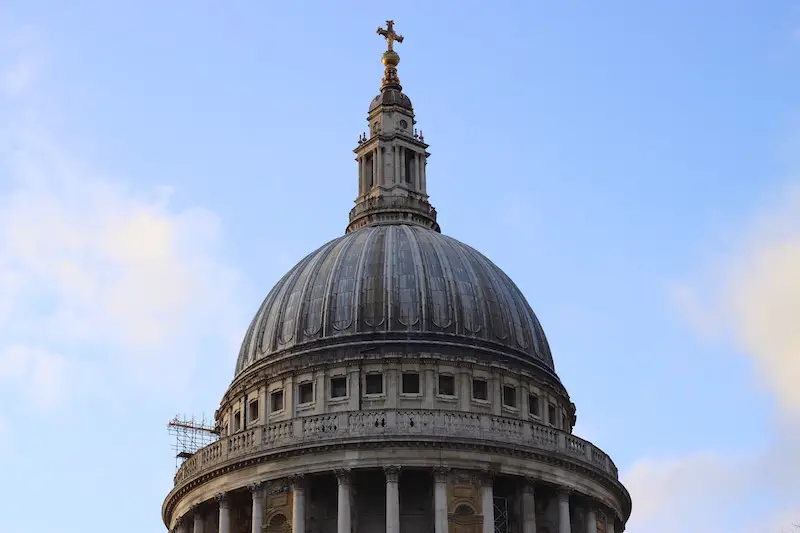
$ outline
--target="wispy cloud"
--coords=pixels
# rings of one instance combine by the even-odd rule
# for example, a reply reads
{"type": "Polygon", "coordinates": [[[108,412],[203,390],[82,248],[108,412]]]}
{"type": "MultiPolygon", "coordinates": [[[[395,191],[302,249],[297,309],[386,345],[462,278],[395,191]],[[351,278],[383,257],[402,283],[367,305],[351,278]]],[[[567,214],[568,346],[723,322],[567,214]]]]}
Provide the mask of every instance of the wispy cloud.
{"type": "Polygon", "coordinates": [[[666,459],[645,459],[634,465],[624,478],[636,503],[629,530],[634,533],[685,530],[727,533],[750,533],[789,530],[793,521],[800,521],[796,502],[800,500],[800,459],[795,451],[800,448],[800,299],[800,184],[787,187],[781,200],[754,217],[742,233],[740,248],[719,263],[710,275],[694,282],[679,284],[672,295],[689,322],[702,337],[722,339],[752,359],[765,387],[776,399],[781,415],[770,444],[766,448],[739,455],[707,452],[666,459]],[[760,522],[730,521],[735,512],[765,498],[772,502],[766,515],[756,517],[760,522]]]}
{"type": "Polygon", "coordinates": [[[35,117],[37,82],[42,76],[37,42],[28,31],[0,45],[0,185],[5,190],[0,200],[0,335],[0,389],[12,385],[27,389],[32,381],[40,390],[36,397],[43,407],[56,403],[80,382],[81,372],[121,370],[130,377],[166,384],[166,376],[178,376],[209,336],[223,337],[230,333],[225,318],[235,314],[233,297],[237,273],[221,256],[221,220],[209,209],[172,207],[170,188],[136,189],[105,174],[74,150],[69,139],[59,138],[35,117]]]}

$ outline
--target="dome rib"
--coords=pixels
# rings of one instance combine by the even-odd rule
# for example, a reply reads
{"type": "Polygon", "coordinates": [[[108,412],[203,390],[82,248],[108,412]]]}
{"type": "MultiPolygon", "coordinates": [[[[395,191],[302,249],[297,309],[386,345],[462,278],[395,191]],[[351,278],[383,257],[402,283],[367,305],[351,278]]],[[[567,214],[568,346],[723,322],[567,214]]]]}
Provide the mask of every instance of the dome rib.
{"type": "Polygon", "coordinates": [[[494,350],[505,350],[517,357],[524,354],[554,372],[552,357],[541,325],[519,289],[501,269],[475,249],[431,229],[410,224],[368,226],[329,242],[304,258],[282,278],[268,294],[247,331],[236,366],[237,376],[260,359],[278,355],[296,347],[310,348],[316,341],[332,347],[338,338],[347,343],[363,341],[371,345],[375,339],[363,338],[368,333],[397,333],[409,335],[408,340],[442,342],[435,335],[445,335],[447,343],[458,343],[458,337],[466,345],[479,341],[491,343],[494,350]]]}

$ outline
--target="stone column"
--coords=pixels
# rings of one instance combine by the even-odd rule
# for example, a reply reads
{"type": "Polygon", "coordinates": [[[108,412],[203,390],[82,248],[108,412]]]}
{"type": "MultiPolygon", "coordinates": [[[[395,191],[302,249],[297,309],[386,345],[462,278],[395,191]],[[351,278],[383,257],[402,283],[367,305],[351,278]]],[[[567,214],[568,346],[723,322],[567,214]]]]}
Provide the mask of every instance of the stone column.
{"type": "Polygon", "coordinates": [[[377,169],[376,182],[378,185],[385,186],[384,179],[384,164],[382,156],[382,150],[380,142],[378,140],[377,146],[375,152],[376,163],[377,169]]]}
{"type": "Polygon", "coordinates": [[[537,533],[536,529],[536,512],[535,505],[534,484],[534,480],[526,480],[523,486],[522,499],[522,511],[523,533],[537,533]]]}
{"type": "Polygon", "coordinates": [[[204,533],[204,518],[201,511],[197,505],[192,507],[193,521],[193,533],[204,533]]]}
{"type": "Polygon", "coordinates": [[[414,155],[414,186],[415,190],[419,191],[421,189],[420,154],[415,152],[414,155]]]}
{"type": "Polygon", "coordinates": [[[594,508],[590,502],[586,510],[586,533],[597,533],[597,524],[596,513],[594,508]]]}
{"type": "Polygon", "coordinates": [[[495,533],[495,528],[494,523],[495,519],[494,514],[493,489],[493,476],[489,474],[485,474],[481,476],[481,488],[482,504],[483,524],[482,533],[495,533]]]}
{"type": "Polygon", "coordinates": [[[230,512],[229,501],[226,493],[218,493],[215,497],[218,503],[219,509],[219,524],[218,533],[230,533],[230,512]]]}
{"type": "Polygon", "coordinates": [[[252,504],[251,533],[261,533],[261,531],[264,515],[264,496],[262,483],[252,483],[248,488],[250,489],[252,497],[252,504]]]}
{"type": "Polygon", "coordinates": [[[336,474],[338,486],[337,526],[337,533],[351,533],[351,517],[350,470],[338,470],[336,474]]]}
{"type": "Polygon", "coordinates": [[[392,146],[393,152],[393,179],[392,183],[396,184],[400,182],[400,157],[399,155],[400,151],[400,147],[396,145],[392,146]]]}
{"type": "Polygon", "coordinates": [[[385,533],[400,533],[399,493],[399,472],[400,468],[396,466],[386,466],[384,469],[386,480],[386,528],[385,533]]]}
{"type": "Polygon", "coordinates": [[[372,155],[372,185],[373,187],[379,184],[378,179],[378,166],[377,155],[375,150],[373,150],[372,155]]]}
{"type": "Polygon", "coordinates": [[[444,468],[434,468],[434,533],[448,533],[447,491],[447,485],[448,469],[444,468]]]}
{"type": "Polygon", "coordinates": [[[304,479],[302,475],[299,475],[290,477],[290,481],[293,493],[292,529],[292,533],[305,533],[306,527],[306,489],[304,479]]]}
{"type": "Polygon", "coordinates": [[[570,514],[569,491],[565,490],[560,490],[557,494],[559,513],[558,529],[559,533],[571,533],[570,514]]]}
{"type": "MultiPolygon", "coordinates": [[[[362,155],[357,158],[358,162],[359,189],[359,195],[363,195],[366,191],[365,179],[364,172],[364,159],[362,155]]],[[[284,402],[286,399],[284,396],[284,402]]]]}
{"type": "Polygon", "coordinates": [[[177,533],[188,533],[188,523],[184,516],[178,517],[176,521],[176,528],[177,533]]]}
{"type": "Polygon", "coordinates": [[[609,512],[611,513],[606,512],[606,533],[615,533],[615,519],[616,515],[614,511],[609,512]]]}
{"type": "Polygon", "coordinates": [[[405,162],[406,156],[406,149],[403,147],[399,147],[400,153],[400,182],[405,184],[406,180],[406,166],[405,162]]]}

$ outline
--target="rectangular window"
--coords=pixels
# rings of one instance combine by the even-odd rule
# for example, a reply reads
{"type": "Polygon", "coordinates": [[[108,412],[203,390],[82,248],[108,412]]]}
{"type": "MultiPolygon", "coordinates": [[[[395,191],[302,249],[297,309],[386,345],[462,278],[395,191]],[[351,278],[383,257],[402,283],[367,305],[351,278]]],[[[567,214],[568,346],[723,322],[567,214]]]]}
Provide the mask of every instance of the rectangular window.
{"type": "Polygon", "coordinates": [[[331,391],[331,398],[339,398],[347,396],[347,377],[334,377],[330,379],[331,391]]]}
{"type": "Polygon", "coordinates": [[[420,394],[420,378],[418,373],[404,373],[402,376],[402,393],[409,394],[420,394]]]}
{"type": "Polygon", "coordinates": [[[271,406],[270,408],[271,412],[277,412],[283,410],[284,406],[284,398],[282,389],[271,393],[271,406]]]}
{"type": "Polygon", "coordinates": [[[561,428],[567,431],[569,430],[567,422],[567,418],[566,415],[562,415],[562,424],[561,428]]]}
{"type": "Polygon", "coordinates": [[[503,386],[503,404],[508,407],[517,407],[516,388],[511,386],[503,386]]]}
{"type": "Polygon", "coordinates": [[[249,406],[248,417],[248,421],[252,422],[253,421],[258,420],[259,416],[259,403],[258,398],[254,400],[250,401],[249,406]]]}
{"type": "Polygon", "coordinates": [[[474,399],[481,400],[488,400],[488,384],[486,380],[478,379],[472,379],[472,394],[474,399]]]}
{"type": "Polygon", "coordinates": [[[299,400],[299,404],[305,404],[313,402],[313,382],[305,382],[307,383],[302,383],[298,386],[299,400]]]}
{"type": "Polygon", "coordinates": [[[530,415],[537,417],[541,417],[539,398],[536,394],[530,394],[528,398],[529,408],[530,415]]]}
{"type": "Polygon", "coordinates": [[[365,375],[365,384],[366,394],[370,395],[379,394],[383,394],[383,374],[373,373],[365,375]]]}
{"type": "Polygon", "coordinates": [[[548,421],[551,425],[556,426],[557,422],[556,417],[556,410],[555,405],[551,404],[549,404],[548,409],[548,421]]]}
{"type": "Polygon", "coordinates": [[[438,375],[438,394],[448,396],[455,396],[455,381],[454,376],[450,375],[438,375]]]}
{"type": "Polygon", "coordinates": [[[234,415],[234,419],[233,430],[235,432],[239,431],[241,428],[241,415],[239,411],[236,411],[234,415]]]}

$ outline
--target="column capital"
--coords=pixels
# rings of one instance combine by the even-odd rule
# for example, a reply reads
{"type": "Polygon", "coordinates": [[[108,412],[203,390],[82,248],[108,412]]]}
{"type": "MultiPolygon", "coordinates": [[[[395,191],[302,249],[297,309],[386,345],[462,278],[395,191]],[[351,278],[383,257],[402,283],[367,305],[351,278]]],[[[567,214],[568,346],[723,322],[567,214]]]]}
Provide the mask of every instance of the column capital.
{"type": "Polygon", "coordinates": [[[194,504],[190,506],[190,511],[193,515],[195,518],[200,517],[202,517],[202,511],[201,513],[202,508],[200,504],[194,504]]]}
{"type": "Polygon", "coordinates": [[[434,467],[433,470],[434,479],[435,483],[446,483],[448,479],[451,469],[446,467],[438,466],[440,467],[434,467]]]}
{"type": "Polygon", "coordinates": [[[400,466],[392,465],[387,466],[383,467],[386,478],[386,482],[394,482],[394,483],[398,482],[400,469],[400,466]]]}
{"type": "Polygon", "coordinates": [[[495,472],[485,469],[480,471],[478,475],[479,483],[483,486],[492,486],[494,482],[495,472]]]}
{"type": "Polygon", "coordinates": [[[250,491],[250,492],[254,494],[254,496],[262,490],[264,486],[264,482],[256,482],[252,483],[247,486],[250,491]]]}
{"type": "Polygon", "coordinates": [[[221,493],[217,493],[214,497],[220,507],[221,508],[228,507],[229,501],[229,500],[228,496],[226,492],[219,492],[221,493]]]}
{"type": "Polygon", "coordinates": [[[175,523],[176,528],[181,526],[183,522],[183,516],[180,516],[176,518],[175,523]]]}
{"type": "Polygon", "coordinates": [[[523,493],[533,494],[535,492],[535,488],[538,480],[534,479],[535,478],[526,477],[523,484],[522,489],[523,493]]]}
{"type": "Polygon", "coordinates": [[[289,488],[288,480],[284,478],[280,478],[282,479],[271,480],[265,483],[265,487],[267,491],[270,495],[274,495],[288,491],[290,487],[289,488]]]}
{"type": "Polygon", "coordinates": [[[294,491],[300,490],[304,490],[306,487],[305,476],[302,474],[296,474],[289,476],[288,480],[291,487],[294,491]]]}
{"type": "Polygon", "coordinates": [[[351,469],[335,469],[335,475],[339,484],[344,484],[349,485],[351,481],[351,469]]]}
{"type": "Polygon", "coordinates": [[[573,491],[571,488],[563,487],[559,487],[556,492],[559,501],[568,501],[573,491]]]}

